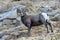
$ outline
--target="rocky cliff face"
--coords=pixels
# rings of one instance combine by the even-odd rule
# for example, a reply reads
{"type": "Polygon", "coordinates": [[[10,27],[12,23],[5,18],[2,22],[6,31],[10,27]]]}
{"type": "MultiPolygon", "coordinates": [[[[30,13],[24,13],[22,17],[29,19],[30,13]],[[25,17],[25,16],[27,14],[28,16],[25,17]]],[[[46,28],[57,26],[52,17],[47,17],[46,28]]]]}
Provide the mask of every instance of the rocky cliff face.
{"type": "MultiPolygon", "coordinates": [[[[59,20],[60,20],[60,0],[22,0],[18,1],[10,0],[0,0],[0,14],[6,10],[11,9],[11,8],[16,6],[19,5],[23,5],[27,6],[27,12],[28,16],[29,14],[33,15],[39,13],[37,12],[41,12],[39,11],[42,10],[42,6],[43,8],[43,12],[45,10],[50,17],[51,18],[53,18],[50,20],[57,20],[55,21],[50,22],[52,23],[54,33],[53,31],[53,33],[48,33],[47,35],[46,31],[46,28],[43,26],[45,25],[37,26],[32,27],[31,31],[31,35],[29,38],[27,35],[27,28],[19,21],[17,22],[15,18],[13,21],[13,17],[17,17],[16,12],[17,11],[12,12],[12,14],[8,16],[8,19],[1,20],[0,23],[0,40],[60,40],[60,21],[56,21],[59,20]],[[40,8],[40,10],[38,11],[37,10],[40,8]],[[15,26],[15,24],[17,25],[19,26],[15,26]],[[11,16],[12,19],[10,19],[11,16]],[[20,23],[22,24],[19,24],[20,23]],[[3,24],[5,25],[2,25],[3,24]]],[[[19,18],[20,17],[16,18],[19,19],[19,18]]]]}

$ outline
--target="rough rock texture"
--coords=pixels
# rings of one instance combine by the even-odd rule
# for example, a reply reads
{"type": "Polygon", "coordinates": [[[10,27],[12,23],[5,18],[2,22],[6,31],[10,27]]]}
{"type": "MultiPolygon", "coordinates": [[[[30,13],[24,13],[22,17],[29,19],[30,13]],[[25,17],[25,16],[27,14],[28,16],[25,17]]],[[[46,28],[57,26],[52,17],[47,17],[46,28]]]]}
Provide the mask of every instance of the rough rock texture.
{"type": "Polygon", "coordinates": [[[23,25],[17,26],[19,27],[15,27],[11,25],[10,26],[9,28],[7,25],[3,27],[5,27],[5,29],[3,28],[0,29],[1,31],[0,32],[0,40],[3,40],[1,39],[6,40],[60,40],[60,27],[56,24],[59,24],[59,20],[58,22],[53,21],[55,22],[52,22],[54,32],[52,33],[46,33],[46,27],[45,29],[44,25],[32,27],[31,32],[31,36],[29,38],[27,35],[27,28],[23,25]],[[36,29],[36,27],[37,27],[37,28],[36,29]],[[2,29],[3,30],[1,30],[1,29],[2,29]]]}
{"type": "MultiPolygon", "coordinates": [[[[53,30],[54,32],[53,33],[49,33],[47,34],[46,28],[43,26],[45,25],[37,26],[32,27],[31,31],[31,35],[29,38],[27,35],[27,27],[25,27],[22,23],[18,25],[20,26],[17,26],[13,25],[14,24],[12,23],[17,23],[16,20],[12,20],[12,19],[10,21],[10,18],[6,19],[5,19],[0,22],[0,40],[60,40],[60,21],[52,21],[53,30]],[[3,24],[8,24],[6,25],[1,25],[3,24]],[[8,25],[11,24],[12,24],[12,25],[8,25]]],[[[28,14],[34,15],[36,13],[37,15],[37,9],[42,7],[47,8],[48,13],[47,11],[47,14],[50,16],[51,20],[60,20],[60,4],[59,0],[29,0],[25,1],[27,0],[16,1],[8,0],[10,1],[6,0],[0,0],[0,5],[1,9],[0,7],[0,12],[4,12],[4,11],[9,9],[13,7],[21,4],[22,5],[28,6],[27,7],[27,14],[30,15],[28,14]]],[[[8,17],[10,17],[14,18],[12,17],[16,17],[15,12],[11,12],[13,13],[8,17]]],[[[19,19],[21,17],[19,17],[15,19],[19,20],[17,21],[21,20],[19,19]]],[[[44,9],[45,10],[46,12],[46,9],[44,9]]],[[[40,11],[39,10],[39,12],[40,12],[40,11]]]]}

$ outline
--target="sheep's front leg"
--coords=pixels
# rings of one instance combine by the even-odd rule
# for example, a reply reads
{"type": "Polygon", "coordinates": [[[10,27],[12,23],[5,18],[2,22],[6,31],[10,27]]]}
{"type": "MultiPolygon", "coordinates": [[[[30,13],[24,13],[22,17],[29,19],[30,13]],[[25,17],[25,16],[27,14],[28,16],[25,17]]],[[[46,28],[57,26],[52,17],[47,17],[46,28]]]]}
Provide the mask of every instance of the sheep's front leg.
{"type": "Polygon", "coordinates": [[[28,36],[30,36],[31,32],[30,34],[31,26],[30,24],[27,24],[28,30],[28,36]]]}

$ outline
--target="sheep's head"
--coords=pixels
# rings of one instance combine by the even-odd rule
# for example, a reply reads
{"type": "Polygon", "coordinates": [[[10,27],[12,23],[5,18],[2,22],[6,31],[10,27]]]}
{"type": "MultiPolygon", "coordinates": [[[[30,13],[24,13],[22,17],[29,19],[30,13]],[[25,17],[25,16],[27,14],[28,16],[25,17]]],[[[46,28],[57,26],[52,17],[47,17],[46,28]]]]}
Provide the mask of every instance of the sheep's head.
{"type": "Polygon", "coordinates": [[[22,16],[26,15],[26,8],[20,8],[22,9],[17,9],[17,15],[22,16]]]}

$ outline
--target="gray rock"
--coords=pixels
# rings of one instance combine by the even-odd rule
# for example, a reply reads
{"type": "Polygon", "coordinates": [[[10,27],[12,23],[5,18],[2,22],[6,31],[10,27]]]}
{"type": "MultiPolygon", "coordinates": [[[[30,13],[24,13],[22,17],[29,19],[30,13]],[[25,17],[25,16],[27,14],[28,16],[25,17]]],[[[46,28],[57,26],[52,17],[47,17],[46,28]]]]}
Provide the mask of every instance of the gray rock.
{"type": "Polygon", "coordinates": [[[3,25],[8,24],[12,24],[12,21],[7,19],[6,18],[3,22],[3,25]]]}
{"type": "Polygon", "coordinates": [[[4,34],[5,36],[5,31],[0,31],[0,39],[4,34]]]}
{"type": "Polygon", "coordinates": [[[4,26],[3,25],[3,22],[0,22],[0,27],[4,26]]]}
{"type": "MultiPolygon", "coordinates": [[[[17,14],[16,10],[12,10],[14,11],[9,11],[12,13],[8,16],[6,17],[8,18],[17,18],[17,14]]],[[[8,11],[8,13],[9,13],[9,12],[8,11]]]]}
{"type": "Polygon", "coordinates": [[[12,20],[12,23],[16,23],[17,21],[16,20],[12,20]]]}
{"type": "Polygon", "coordinates": [[[52,12],[48,12],[48,14],[47,12],[48,16],[52,16],[52,17],[56,15],[58,13],[52,12]]]}
{"type": "Polygon", "coordinates": [[[9,36],[8,35],[4,35],[1,39],[6,40],[9,36]]]}
{"type": "Polygon", "coordinates": [[[17,10],[16,12],[17,8],[21,9],[27,7],[23,5],[19,5],[17,6],[16,6],[11,9],[7,10],[3,13],[0,14],[0,20],[2,20],[6,18],[16,18],[17,16],[17,10]]]}
{"type": "Polygon", "coordinates": [[[60,20],[60,14],[56,14],[55,16],[51,18],[51,20],[58,21],[60,20]]]}
{"type": "Polygon", "coordinates": [[[21,21],[21,17],[20,16],[16,18],[16,20],[21,21]]]}

